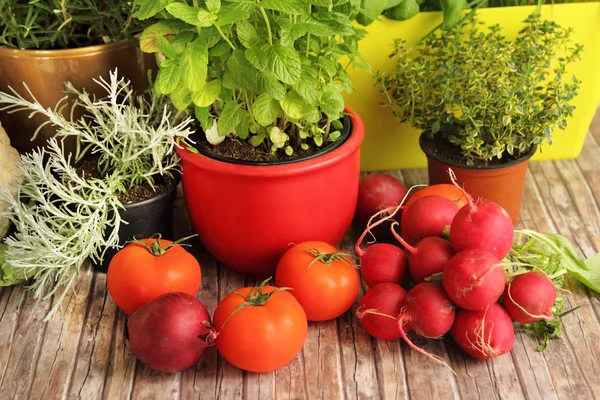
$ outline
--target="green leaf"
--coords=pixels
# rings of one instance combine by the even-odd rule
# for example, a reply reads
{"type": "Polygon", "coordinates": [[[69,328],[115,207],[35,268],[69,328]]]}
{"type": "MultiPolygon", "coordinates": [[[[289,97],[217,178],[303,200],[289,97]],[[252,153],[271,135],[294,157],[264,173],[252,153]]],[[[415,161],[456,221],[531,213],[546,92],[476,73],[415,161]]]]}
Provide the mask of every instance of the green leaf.
{"type": "Polygon", "coordinates": [[[331,77],[332,77],[336,74],[337,70],[336,63],[330,59],[328,58],[323,57],[319,57],[319,66],[331,77]]]}
{"type": "Polygon", "coordinates": [[[267,93],[277,100],[280,101],[284,99],[285,93],[285,89],[284,87],[271,72],[265,71],[260,71],[257,77],[257,81],[259,89],[264,92],[267,93]]]}
{"type": "Polygon", "coordinates": [[[178,3],[172,3],[166,6],[166,10],[174,17],[191,25],[198,26],[199,21],[198,20],[198,12],[199,8],[193,7],[182,3],[176,2],[178,3]]]}
{"type": "Polygon", "coordinates": [[[266,127],[272,124],[276,119],[279,114],[280,110],[279,102],[269,95],[265,93],[263,93],[256,99],[252,107],[253,112],[255,120],[262,126],[266,127]]]}
{"type": "Polygon", "coordinates": [[[207,130],[208,129],[212,126],[210,110],[210,107],[197,107],[196,105],[195,110],[195,114],[196,118],[200,123],[203,130],[207,130]]]}
{"type": "Polygon", "coordinates": [[[352,22],[347,16],[338,13],[332,12],[317,12],[311,14],[312,18],[313,19],[321,23],[325,24],[330,28],[335,30],[336,34],[343,36],[351,36],[355,34],[355,31],[353,27],[352,22]]]}
{"type": "Polygon", "coordinates": [[[150,18],[154,16],[165,8],[172,0],[135,0],[134,3],[138,7],[132,16],[140,20],[144,20],[150,18]]]}
{"type": "Polygon", "coordinates": [[[294,152],[292,147],[288,145],[287,147],[286,145],[285,151],[288,156],[292,156],[294,152]]]}
{"type": "Polygon", "coordinates": [[[168,40],[162,35],[157,35],[157,40],[158,50],[167,58],[168,58],[172,59],[177,58],[178,55],[174,48],[168,40]]]}
{"type": "Polygon", "coordinates": [[[585,263],[586,269],[579,268],[571,268],[567,267],[569,274],[589,288],[595,291],[600,293],[600,254],[597,254],[592,257],[586,260],[585,263]]]}
{"type": "Polygon", "coordinates": [[[230,133],[235,127],[239,125],[246,112],[240,108],[240,106],[234,101],[227,101],[218,119],[217,128],[220,135],[226,135],[230,133]]]}
{"type": "Polygon", "coordinates": [[[301,61],[299,55],[293,47],[287,47],[280,44],[275,44],[275,45],[267,47],[266,52],[269,59],[269,70],[274,73],[277,78],[285,83],[293,85],[297,83],[300,77],[301,71],[301,61]]]}
{"type": "Polygon", "coordinates": [[[209,49],[211,48],[222,40],[222,36],[220,34],[218,30],[215,26],[210,26],[202,29],[200,34],[198,40],[204,41],[209,49]]]}
{"type": "MultiPolygon", "coordinates": [[[[327,7],[331,6],[333,4],[332,1],[333,0],[309,0],[309,3],[316,6],[327,7]]],[[[360,4],[360,1],[357,1],[358,4],[360,4]]]]}
{"type": "Polygon", "coordinates": [[[387,10],[384,15],[391,19],[397,20],[401,21],[409,19],[419,13],[420,7],[416,0],[403,0],[401,3],[394,7],[387,10]]]}
{"type": "MultiPolygon", "coordinates": [[[[232,75],[227,71],[226,70],[223,74],[222,81],[222,87],[231,90],[235,89],[239,87],[237,82],[233,79],[232,75]]],[[[223,98],[228,98],[224,96],[223,98]]]]}
{"type": "Polygon", "coordinates": [[[157,36],[161,36],[175,34],[179,31],[178,30],[169,26],[159,22],[149,26],[142,33],[140,37],[140,48],[143,52],[150,53],[154,53],[158,51],[157,36]]]}
{"type": "Polygon", "coordinates": [[[259,40],[257,32],[253,25],[247,20],[243,20],[236,23],[236,30],[238,38],[244,47],[249,48],[257,46],[259,44],[259,40]]]}
{"type": "Polygon", "coordinates": [[[269,138],[274,145],[278,148],[284,147],[283,146],[289,138],[289,137],[284,131],[280,130],[277,126],[274,126],[270,128],[269,133],[269,138]]]}
{"type": "Polygon", "coordinates": [[[208,48],[206,44],[203,40],[198,39],[193,42],[189,43],[181,56],[182,82],[192,93],[201,91],[205,84],[207,75],[208,53],[208,48]]]}
{"type": "Polygon", "coordinates": [[[257,85],[256,80],[256,70],[252,64],[246,59],[244,51],[245,50],[237,49],[227,61],[226,66],[231,78],[237,83],[237,87],[251,90],[255,89],[257,85]]]}
{"type": "Polygon", "coordinates": [[[281,28],[280,33],[280,41],[283,46],[290,46],[299,38],[306,35],[307,31],[303,24],[299,23],[294,23],[288,19],[283,17],[281,18],[277,18],[277,22],[281,28]]]}
{"type": "Polygon", "coordinates": [[[214,57],[219,57],[225,54],[229,51],[230,47],[228,43],[224,41],[222,41],[217,45],[212,48],[209,52],[209,56],[214,57]]]}
{"type": "Polygon", "coordinates": [[[155,88],[158,93],[167,95],[174,91],[177,87],[181,79],[181,73],[179,67],[174,63],[168,59],[162,62],[160,66],[159,72],[155,84],[155,88]]]}
{"type": "Polygon", "coordinates": [[[332,36],[337,34],[336,28],[339,27],[339,23],[333,20],[319,20],[312,15],[303,15],[300,19],[300,23],[306,32],[319,37],[323,37],[332,36]]]}
{"type": "Polygon", "coordinates": [[[314,136],[313,135],[313,140],[316,146],[321,147],[323,143],[323,137],[319,134],[314,136]]]}
{"type": "Polygon", "coordinates": [[[192,100],[190,91],[186,87],[179,85],[170,95],[171,100],[176,109],[180,111],[184,110],[191,104],[192,100]]]}
{"type": "Polygon", "coordinates": [[[301,143],[301,146],[302,150],[306,150],[305,151],[309,149],[309,148],[308,144],[304,143],[301,143]]]}
{"type": "Polygon", "coordinates": [[[248,138],[249,134],[249,126],[251,121],[250,116],[247,112],[246,114],[245,112],[244,117],[235,129],[236,130],[236,134],[240,139],[245,140],[248,138]]]}
{"type": "Polygon", "coordinates": [[[196,33],[189,31],[183,31],[176,35],[172,41],[171,40],[171,45],[178,54],[181,54],[185,49],[188,43],[193,41],[196,37],[196,33]]]}
{"type": "Polygon", "coordinates": [[[197,14],[197,21],[196,25],[202,27],[208,27],[213,25],[213,24],[217,19],[217,15],[212,13],[205,10],[200,9],[197,14]]]}
{"type": "Polygon", "coordinates": [[[253,135],[249,140],[249,142],[253,147],[257,147],[261,145],[266,137],[266,135],[264,134],[253,135]]]}
{"type": "Polygon", "coordinates": [[[260,4],[263,8],[273,10],[280,11],[288,13],[295,15],[299,15],[304,14],[308,12],[308,8],[305,2],[301,0],[262,0],[260,4]]]}
{"type": "Polygon", "coordinates": [[[206,83],[203,89],[199,92],[195,92],[191,94],[191,98],[195,105],[199,107],[206,107],[211,105],[215,102],[219,95],[221,91],[221,80],[217,79],[206,83]]]}
{"type": "Polygon", "coordinates": [[[226,3],[222,5],[220,13],[215,25],[222,26],[232,24],[240,21],[249,19],[256,6],[254,3],[226,3]]]}
{"type": "Polygon", "coordinates": [[[320,108],[330,119],[335,120],[341,118],[344,110],[344,100],[342,96],[335,86],[329,85],[323,90],[321,97],[321,101],[320,108]]]}
{"type": "Polygon", "coordinates": [[[267,70],[269,60],[268,57],[264,51],[257,47],[252,47],[245,50],[245,56],[248,61],[257,69],[262,70],[267,70]]]}
{"type": "Polygon", "coordinates": [[[315,107],[310,107],[304,117],[305,121],[311,124],[317,124],[322,118],[322,113],[315,107]]]}
{"type": "Polygon", "coordinates": [[[284,98],[280,103],[283,110],[288,119],[297,120],[301,119],[305,115],[307,111],[308,105],[302,96],[295,90],[292,90],[286,94],[284,98]]]}
{"type": "Polygon", "coordinates": [[[318,104],[319,98],[317,76],[317,72],[311,67],[307,66],[303,66],[302,69],[300,80],[295,88],[309,104],[314,105],[318,104]]]}
{"type": "Polygon", "coordinates": [[[221,5],[221,1],[219,0],[205,0],[205,3],[207,8],[211,13],[215,13],[215,14],[219,12],[221,5]]]}

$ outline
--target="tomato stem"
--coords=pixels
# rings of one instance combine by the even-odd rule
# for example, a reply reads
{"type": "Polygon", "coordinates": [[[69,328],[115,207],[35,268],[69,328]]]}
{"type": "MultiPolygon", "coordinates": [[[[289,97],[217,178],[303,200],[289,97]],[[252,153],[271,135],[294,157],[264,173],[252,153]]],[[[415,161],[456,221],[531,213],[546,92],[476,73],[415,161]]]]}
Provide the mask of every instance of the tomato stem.
{"type": "Polygon", "coordinates": [[[315,257],[308,265],[309,269],[317,260],[325,264],[330,264],[337,260],[344,262],[350,266],[358,269],[359,266],[347,258],[354,258],[358,260],[359,258],[351,254],[339,251],[330,253],[321,253],[318,249],[312,248],[308,250],[294,243],[288,243],[299,248],[305,252],[315,257]]]}
{"type": "Polygon", "coordinates": [[[262,306],[267,303],[272,296],[279,291],[290,290],[294,289],[287,287],[279,287],[269,293],[263,293],[263,289],[264,287],[272,277],[270,277],[261,282],[260,286],[254,286],[248,296],[245,296],[237,291],[233,292],[243,298],[245,302],[239,305],[225,320],[221,328],[225,326],[226,322],[235,314],[240,311],[240,310],[249,306],[262,306]]]}
{"type": "Polygon", "coordinates": [[[175,246],[186,246],[188,245],[181,243],[193,237],[197,236],[196,234],[181,238],[163,247],[160,243],[161,234],[159,233],[154,235],[149,239],[154,239],[151,245],[148,244],[140,240],[134,238],[134,240],[128,241],[125,243],[134,243],[142,246],[155,256],[161,256],[167,253],[169,249],[175,246]]]}

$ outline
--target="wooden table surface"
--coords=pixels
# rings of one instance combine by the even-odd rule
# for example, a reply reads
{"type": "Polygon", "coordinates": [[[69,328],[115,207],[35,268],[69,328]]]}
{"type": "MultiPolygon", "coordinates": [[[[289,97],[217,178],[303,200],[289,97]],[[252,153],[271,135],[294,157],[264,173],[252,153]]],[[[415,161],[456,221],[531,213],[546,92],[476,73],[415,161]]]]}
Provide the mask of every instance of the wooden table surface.
{"type": "MultiPolygon", "coordinates": [[[[564,317],[563,340],[553,340],[545,353],[535,351],[539,341],[529,333],[518,333],[511,353],[487,361],[479,361],[466,357],[451,340],[429,340],[415,338],[416,344],[448,360],[457,375],[423,357],[399,341],[388,342],[371,339],[354,316],[357,306],[335,321],[311,323],[304,348],[292,363],[276,372],[263,374],[246,373],[233,367],[218,356],[215,348],[210,348],[195,369],[172,375],[154,372],[136,361],[124,339],[125,315],[118,310],[106,290],[106,276],[86,269],[73,292],[68,293],[62,310],[48,323],[41,322],[50,305],[36,300],[21,285],[0,290],[0,399],[127,399],[381,399],[450,399],[455,398],[480,399],[589,399],[600,397],[600,296],[591,293],[575,281],[566,284],[565,310],[581,305],[577,311],[564,317]]],[[[597,115],[581,155],[577,160],[537,162],[530,165],[526,181],[520,226],[544,232],[557,232],[573,240],[581,256],[590,257],[600,250],[600,115],[597,115]]],[[[212,314],[220,298],[242,286],[255,284],[214,261],[196,242],[192,250],[203,266],[203,285],[199,296],[212,314]]],[[[426,183],[426,170],[390,171],[407,184],[426,183]]],[[[178,197],[176,222],[179,237],[191,231],[182,199],[178,197]]],[[[356,232],[350,231],[344,243],[344,250],[351,251],[356,232]]]]}

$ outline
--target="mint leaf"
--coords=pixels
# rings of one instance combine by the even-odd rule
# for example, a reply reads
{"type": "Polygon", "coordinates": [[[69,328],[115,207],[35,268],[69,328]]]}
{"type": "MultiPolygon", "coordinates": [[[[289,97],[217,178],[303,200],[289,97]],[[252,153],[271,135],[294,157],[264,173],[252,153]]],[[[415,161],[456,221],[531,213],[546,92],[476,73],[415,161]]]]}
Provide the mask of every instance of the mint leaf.
{"type": "Polygon", "coordinates": [[[246,20],[236,22],[236,30],[238,37],[240,41],[244,47],[249,48],[259,45],[259,39],[256,30],[251,23],[246,20]]]}
{"type": "Polygon", "coordinates": [[[236,134],[240,139],[245,140],[248,138],[249,134],[250,116],[248,112],[245,112],[243,117],[241,121],[235,129],[236,130],[236,134]]]}
{"type": "Polygon", "coordinates": [[[221,80],[217,79],[206,83],[201,91],[192,93],[191,98],[195,105],[199,107],[206,107],[211,105],[215,102],[219,95],[221,91],[221,80]]]}
{"type": "Polygon", "coordinates": [[[284,87],[271,72],[265,71],[259,71],[257,79],[258,86],[260,90],[267,93],[277,100],[280,101],[284,99],[285,93],[285,89],[284,87]]]}
{"type": "Polygon", "coordinates": [[[266,137],[266,135],[262,134],[252,136],[249,140],[249,142],[253,147],[257,147],[261,145],[266,137]]]}
{"type": "Polygon", "coordinates": [[[179,67],[175,63],[168,59],[166,59],[161,63],[157,78],[155,84],[155,88],[158,93],[167,95],[174,91],[179,84],[181,77],[181,73],[179,67]]]}
{"type": "Polygon", "coordinates": [[[306,35],[307,31],[304,24],[298,23],[294,24],[288,19],[283,17],[275,19],[281,28],[280,35],[280,41],[283,46],[290,46],[299,38],[306,35]]]}
{"type": "Polygon", "coordinates": [[[277,126],[274,126],[270,128],[269,133],[269,138],[275,147],[275,148],[279,148],[283,147],[285,143],[289,138],[289,137],[284,131],[280,130],[277,126]]]}
{"type": "Polygon", "coordinates": [[[208,27],[213,25],[213,24],[217,19],[217,15],[212,13],[205,10],[200,9],[197,14],[197,21],[196,25],[202,27],[208,27]]]}
{"type": "Polygon", "coordinates": [[[229,51],[230,47],[228,43],[224,41],[222,41],[217,45],[210,49],[209,54],[212,57],[219,57],[223,55],[229,51]]]}
{"type": "Polygon", "coordinates": [[[188,43],[192,41],[196,38],[196,33],[189,31],[186,31],[178,33],[170,43],[174,50],[180,55],[185,49],[188,43]]]}
{"type": "Polygon", "coordinates": [[[177,110],[181,111],[186,109],[190,105],[192,101],[190,92],[185,86],[179,85],[170,95],[170,99],[177,110]]]}
{"type": "Polygon", "coordinates": [[[283,110],[288,119],[297,120],[301,119],[306,113],[308,108],[308,105],[302,96],[295,90],[292,90],[286,94],[284,98],[280,103],[283,110]]]}
{"type": "Polygon", "coordinates": [[[195,107],[195,115],[196,119],[200,122],[201,126],[204,131],[208,130],[212,125],[210,110],[210,107],[195,107]]]}
{"type": "Polygon", "coordinates": [[[150,18],[154,16],[159,12],[163,10],[172,0],[135,0],[134,3],[138,7],[132,16],[140,20],[144,20],[150,18]]]}
{"type": "Polygon", "coordinates": [[[269,95],[265,93],[263,93],[256,99],[252,107],[253,112],[255,120],[262,126],[266,127],[272,124],[276,119],[279,114],[280,108],[279,102],[269,95]]]}
{"type": "Polygon", "coordinates": [[[344,108],[344,100],[342,96],[335,86],[329,84],[324,90],[321,95],[320,108],[330,119],[334,120],[341,119],[344,108]]]}
{"type": "Polygon", "coordinates": [[[178,55],[174,48],[168,40],[162,35],[157,35],[157,40],[158,50],[167,58],[168,58],[172,59],[177,58],[178,55]]]}
{"type": "Polygon", "coordinates": [[[337,34],[336,28],[339,27],[339,23],[334,20],[319,20],[312,15],[302,15],[299,21],[306,31],[313,35],[320,37],[325,37],[335,35],[337,34]]]}
{"type": "Polygon", "coordinates": [[[167,25],[159,22],[149,26],[142,33],[140,37],[140,48],[143,52],[148,53],[154,53],[158,51],[157,36],[161,36],[175,34],[179,31],[178,30],[167,25]]]}
{"type": "Polygon", "coordinates": [[[209,11],[212,13],[218,13],[220,9],[221,5],[221,1],[219,0],[205,0],[205,3],[208,10],[209,11]]]}
{"type": "Polygon", "coordinates": [[[193,42],[189,43],[181,56],[181,69],[183,73],[182,78],[182,83],[192,92],[199,92],[204,87],[207,75],[208,53],[208,49],[206,43],[199,39],[198,39],[193,42]]]}
{"type": "Polygon", "coordinates": [[[297,85],[295,88],[302,97],[311,105],[315,105],[318,103],[319,99],[317,76],[317,72],[311,67],[304,65],[302,69],[301,75],[297,85]]]}
{"type": "Polygon", "coordinates": [[[178,3],[172,3],[166,6],[166,10],[174,17],[191,25],[198,26],[198,12],[199,8],[193,7],[182,3],[176,2],[178,3]]]}
{"type": "Polygon", "coordinates": [[[246,59],[244,51],[238,48],[227,61],[226,66],[232,80],[236,82],[238,87],[251,90],[255,89],[257,85],[256,82],[256,70],[252,64],[246,59]]]}
{"type": "Polygon", "coordinates": [[[202,29],[201,33],[199,36],[199,40],[204,41],[209,49],[211,48],[222,40],[222,38],[218,30],[215,26],[211,26],[202,29]]]}
{"type": "Polygon", "coordinates": [[[254,3],[226,3],[222,5],[220,13],[215,25],[222,26],[232,24],[243,20],[247,20],[255,9],[256,7],[254,3]]]}
{"type": "Polygon", "coordinates": [[[273,10],[280,11],[296,15],[304,14],[308,12],[308,8],[305,2],[301,0],[262,0],[260,4],[263,8],[273,10]]]}
{"type": "Polygon", "coordinates": [[[237,126],[238,126],[244,116],[244,111],[240,107],[235,101],[228,101],[225,105],[220,115],[217,123],[217,127],[219,134],[223,136],[228,134],[237,126]]]}
{"type": "Polygon", "coordinates": [[[265,70],[268,66],[268,58],[264,51],[257,47],[252,47],[245,50],[245,56],[248,61],[256,68],[260,70],[265,70]]]}
{"type": "Polygon", "coordinates": [[[267,47],[266,52],[269,59],[269,70],[274,73],[277,78],[283,82],[292,85],[297,83],[300,77],[301,71],[301,61],[299,55],[293,47],[287,47],[278,43],[272,46],[267,47]]]}
{"type": "Polygon", "coordinates": [[[352,21],[345,15],[333,12],[317,12],[311,14],[312,19],[328,26],[332,29],[338,34],[342,36],[350,36],[355,34],[355,30],[353,28],[352,21]]]}

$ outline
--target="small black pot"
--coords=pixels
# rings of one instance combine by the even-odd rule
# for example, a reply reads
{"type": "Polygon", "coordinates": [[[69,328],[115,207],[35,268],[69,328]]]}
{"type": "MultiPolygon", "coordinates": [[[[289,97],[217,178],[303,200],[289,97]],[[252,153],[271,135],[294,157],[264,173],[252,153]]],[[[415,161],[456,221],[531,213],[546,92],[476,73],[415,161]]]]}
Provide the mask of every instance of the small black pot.
{"type": "MultiPolygon", "coordinates": [[[[120,217],[128,224],[122,223],[119,229],[119,245],[123,245],[126,242],[135,239],[149,238],[158,233],[160,233],[163,239],[173,240],[173,205],[176,194],[176,190],[181,177],[177,175],[169,188],[160,194],[149,199],[124,205],[125,209],[120,211],[120,217]]],[[[106,273],[111,260],[121,248],[110,248],[105,251],[102,263],[94,265],[95,270],[106,273]]],[[[106,238],[110,235],[111,231],[107,231],[106,238]]]]}

